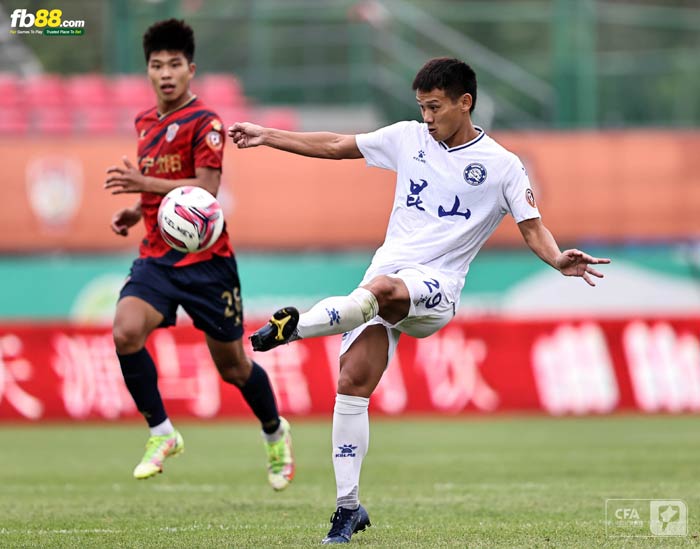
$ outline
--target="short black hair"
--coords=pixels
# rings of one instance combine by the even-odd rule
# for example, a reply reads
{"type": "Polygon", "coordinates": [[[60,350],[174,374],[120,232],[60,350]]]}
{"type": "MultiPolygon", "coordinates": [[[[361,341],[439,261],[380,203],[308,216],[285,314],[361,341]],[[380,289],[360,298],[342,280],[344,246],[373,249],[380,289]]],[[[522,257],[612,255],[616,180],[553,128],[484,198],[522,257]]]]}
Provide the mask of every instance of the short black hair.
{"type": "Polygon", "coordinates": [[[451,100],[455,101],[465,93],[469,93],[472,98],[472,105],[470,109],[470,114],[474,110],[477,97],[477,84],[475,72],[469,65],[458,59],[450,58],[435,58],[428,61],[415,76],[412,86],[413,91],[429,92],[434,89],[442,89],[451,100]]]}
{"type": "Polygon", "coordinates": [[[194,37],[194,33],[191,27],[183,20],[177,20],[172,18],[154,24],[148,28],[143,37],[143,48],[146,61],[148,63],[151,53],[159,51],[167,51],[182,52],[189,63],[193,61],[195,48],[194,37]]]}

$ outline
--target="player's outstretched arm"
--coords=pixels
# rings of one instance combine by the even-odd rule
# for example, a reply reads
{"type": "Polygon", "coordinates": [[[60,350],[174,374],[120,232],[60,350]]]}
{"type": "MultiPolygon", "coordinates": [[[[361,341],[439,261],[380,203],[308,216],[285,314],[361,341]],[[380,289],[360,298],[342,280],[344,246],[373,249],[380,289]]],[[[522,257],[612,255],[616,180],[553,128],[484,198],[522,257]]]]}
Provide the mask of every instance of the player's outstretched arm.
{"type": "Polygon", "coordinates": [[[597,264],[607,264],[611,262],[609,258],[597,258],[577,249],[571,249],[561,252],[551,232],[547,229],[539,218],[521,221],[518,226],[525,241],[536,255],[566,276],[575,276],[583,278],[589,285],[596,286],[592,277],[603,278],[603,274],[591,266],[597,264]]]}
{"type": "Polygon", "coordinates": [[[228,134],[239,148],[248,148],[262,145],[305,156],[329,159],[354,159],[362,157],[354,135],[346,135],[327,132],[294,132],[264,127],[247,122],[238,122],[229,127],[228,134]]]}

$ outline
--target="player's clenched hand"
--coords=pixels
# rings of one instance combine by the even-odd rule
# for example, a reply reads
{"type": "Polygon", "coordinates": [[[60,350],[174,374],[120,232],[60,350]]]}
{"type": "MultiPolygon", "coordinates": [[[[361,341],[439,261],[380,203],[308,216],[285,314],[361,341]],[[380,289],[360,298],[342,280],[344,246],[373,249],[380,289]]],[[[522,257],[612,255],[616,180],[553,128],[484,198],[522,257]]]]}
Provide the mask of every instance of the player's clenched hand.
{"type": "Polygon", "coordinates": [[[590,275],[603,279],[604,275],[592,267],[593,264],[608,264],[612,261],[607,258],[599,258],[593,257],[577,249],[570,249],[563,252],[556,258],[555,265],[564,276],[575,276],[582,277],[590,286],[595,286],[595,283],[590,275]]]}
{"type": "Polygon", "coordinates": [[[145,178],[137,168],[125,156],[121,158],[125,167],[117,166],[112,166],[106,170],[109,175],[104,184],[104,189],[111,189],[113,194],[147,192],[145,178]]]}
{"type": "Polygon", "coordinates": [[[116,212],[113,216],[111,222],[111,228],[116,234],[127,237],[129,228],[138,223],[142,216],[140,208],[124,208],[116,212]]]}
{"type": "Polygon", "coordinates": [[[228,128],[228,136],[232,138],[234,144],[236,144],[238,148],[243,148],[254,147],[262,144],[263,127],[247,122],[238,122],[228,128]]]}

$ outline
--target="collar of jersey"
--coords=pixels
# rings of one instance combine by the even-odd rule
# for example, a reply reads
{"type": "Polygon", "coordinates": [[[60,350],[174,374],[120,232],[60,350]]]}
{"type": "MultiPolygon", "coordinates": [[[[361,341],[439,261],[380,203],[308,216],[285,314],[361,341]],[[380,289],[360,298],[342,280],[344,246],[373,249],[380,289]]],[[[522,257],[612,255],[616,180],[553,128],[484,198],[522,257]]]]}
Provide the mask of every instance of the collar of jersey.
{"type": "Polygon", "coordinates": [[[188,101],[179,107],[173,110],[167,112],[163,114],[161,114],[157,112],[157,117],[159,121],[161,121],[165,118],[171,114],[176,112],[188,106],[194,101],[197,99],[197,95],[193,95],[188,101]]]}
{"type": "Polygon", "coordinates": [[[451,148],[447,147],[447,145],[442,141],[439,142],[439,145],[448,152],[455,152],[466,148],[471,146],[475,144],[479,141],[485,136],[485,132],[482,128],[478,126],[474,126],[476,130],[480,131],[479,135],[470,141],[464,144],[451,148]]]}

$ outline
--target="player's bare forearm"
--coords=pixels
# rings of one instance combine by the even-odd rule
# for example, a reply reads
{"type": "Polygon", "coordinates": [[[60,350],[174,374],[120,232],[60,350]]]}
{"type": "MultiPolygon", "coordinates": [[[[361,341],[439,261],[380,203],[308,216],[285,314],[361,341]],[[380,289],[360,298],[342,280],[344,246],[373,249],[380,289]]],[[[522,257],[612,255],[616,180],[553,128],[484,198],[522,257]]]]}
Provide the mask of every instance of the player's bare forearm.
{"type": "Polygon", "coordinates": [[[521,234],[532,251],[545,262],[552,266],[565,276],[573,276],[580,277],[591,286],[596,286],[592,277],[603,278],[603,274],[591,266],[597,264],[607,264],[611,262],[609,258],[597,258],[577,249],[569,249],[561,252],[552,234],[544,225],[539,218],[523,221],[518,224],[521,234]]]}
{"type": "Polygon", "coordinates": [[[228,134],[239,148],[247,148],[263,145],[300,155],[318,158],[333,159],[348,159],[361,158],[362,154],[357,146],[354,135],[347,135],[328,132],[293,132],[271,128],[267,128],[246,122],[236,123],[229,128],[228,134]]]}
{"type": "Polygon", "coordinates": [[[546,263],[558,270],[559,270],[556,262],[561,253],[560,249],[551,233],[542,222],[540,218],[535,218],[520,222],[518,226],[525,241],[531,250],[541,259],[546,263]]]}
{"type": "Polygon", "coordinates": [[[266,128],[263,133],[263,144],[281,150],[301,155],[319,158],[336,159],[361,158],[362,156],[355,142],[354,136],[337,134],[329,132],[295,132],[266,128]]]}

